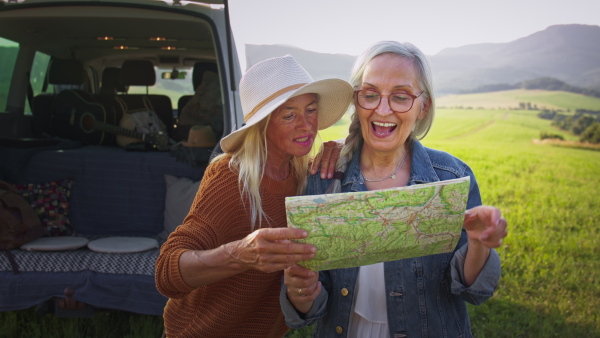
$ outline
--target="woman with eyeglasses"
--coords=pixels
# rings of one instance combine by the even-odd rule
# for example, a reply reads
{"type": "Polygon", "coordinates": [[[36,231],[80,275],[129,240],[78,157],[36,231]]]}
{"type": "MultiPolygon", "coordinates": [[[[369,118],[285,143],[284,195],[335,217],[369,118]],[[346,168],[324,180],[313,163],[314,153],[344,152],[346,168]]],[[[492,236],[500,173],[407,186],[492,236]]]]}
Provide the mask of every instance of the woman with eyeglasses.
{"type": "Polygon", "coordinates": [[[472,337],[465,301],[477,306],[492,296],[500,277],[500,259],[494,248],[499,247],[507,233],[507,224],[497,208],[482,205],[479,189],[473,173],[467,164],[447,153],[425,147],[419,142],[430,130],[434,117],[434,100],[430,68],[424,54],[412,44],[384,41],[372,45],[356,61],[350,78],[354,89],[354,112],[345,144],[333,179],[322,179],[317,175],[310,177],[306,194],[316,194],[375,190],[447,180],[470,176],[470,185],[467,206],[461,238],[453,252],[381,263],[353,268],[314,272],[297,265],[285,269],[280,301],[289,327],[298,328],[318,322],[315,337],[472,337]]]}

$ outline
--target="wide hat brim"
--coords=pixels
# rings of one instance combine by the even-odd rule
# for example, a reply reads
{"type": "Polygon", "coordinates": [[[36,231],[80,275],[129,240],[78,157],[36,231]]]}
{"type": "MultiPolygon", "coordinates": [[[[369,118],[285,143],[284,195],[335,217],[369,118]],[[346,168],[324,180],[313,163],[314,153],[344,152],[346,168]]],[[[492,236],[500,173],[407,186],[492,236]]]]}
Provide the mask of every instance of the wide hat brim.
{"type": "Polygon", "coordinates": [[[220,142],[221,147],[224,152],[232,152],[238,149],[244,141],[247,130],[264,119],[278,107],[289,99],[298,96],[309,93],[314,93],[319,95],[318,106],[319,113],[318,118],[318,130],[325,129],[333,125],[342,117],[347,110],[352,100],[353,94],[353,89],[348,82],[340,79],[325,79],[312,82],[295,90],[284,93],[278,96],[263,106],[246,122],[244,126],[232,132],[228,135],[222,138],[220,142]]]}

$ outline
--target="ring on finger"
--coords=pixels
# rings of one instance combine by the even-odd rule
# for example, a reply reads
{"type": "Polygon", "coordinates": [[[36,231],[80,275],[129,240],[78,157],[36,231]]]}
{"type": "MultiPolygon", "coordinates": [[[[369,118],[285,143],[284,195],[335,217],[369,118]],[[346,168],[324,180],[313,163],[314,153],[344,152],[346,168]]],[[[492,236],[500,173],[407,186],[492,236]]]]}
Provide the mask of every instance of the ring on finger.
{"type": "Polygon", "coordinates": [[[302,297],[304,297],[305,296],[302,291],[302,288],[299,288],[298,291],[298,295],[302,297]]]}

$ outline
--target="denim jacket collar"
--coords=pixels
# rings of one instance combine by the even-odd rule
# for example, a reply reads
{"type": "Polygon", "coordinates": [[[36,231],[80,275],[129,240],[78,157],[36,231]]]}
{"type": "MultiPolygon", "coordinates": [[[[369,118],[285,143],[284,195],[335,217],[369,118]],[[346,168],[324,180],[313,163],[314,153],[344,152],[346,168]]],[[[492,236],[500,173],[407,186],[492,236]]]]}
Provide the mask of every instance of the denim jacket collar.
{"type": "MultiPolygon", "coordinates": [[[[429,156],[424,146],[417,140],[412,140],[411,159],[411,171],[408,186],[417,184],[441,181],[435,171],[429,156]]],[[[356,152],[355,152],[342,181],[342,187],[347,187],[342,191],[365,191],[366,189],[364,178],[361,172],[359,161],[363,145],[362,141],[356,152]],[[350,188],[346,186],[351,185],[350,188]]]]}

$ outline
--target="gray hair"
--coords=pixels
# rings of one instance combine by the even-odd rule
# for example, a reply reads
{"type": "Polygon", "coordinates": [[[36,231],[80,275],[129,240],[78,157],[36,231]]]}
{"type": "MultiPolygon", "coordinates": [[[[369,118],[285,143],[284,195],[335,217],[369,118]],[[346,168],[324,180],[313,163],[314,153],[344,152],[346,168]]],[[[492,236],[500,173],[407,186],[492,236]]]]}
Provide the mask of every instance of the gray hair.
{"type": "MultiPolygon", "coordinates": [[[[350,83],[355,90],[359,89],[362,83],[362,79],[367,65],[376,57],[386,53],[390,53],[398,55],[408,60],[412,61],[419,78],[419,85],[423,91],[422,96],[422,109],[426,108],[425,102],[430,102],[427,113],[423,119],[419,121],[409,136],[408,141],[424,139],[431,127],[435,113],[435,102],[433,94],[433,80],[430,65],[424,53],[411,43],[404,43],[393,41],[381,41],[372,45],[357,58],[354,64],[351,74],[350,83]]],[[[355,106],[351,106],[352,117],[349,129],[349,134],[345,141],[345,145],[342,150],[336,166],[336,171],[345,172],[348,164],[352,158],[354,153],[358,148],[363,139],[359,120],[355,106]]],[[[335,179],[325,193],[335,193],[341,191],[341,183],[339,179],[335,179]]]]}

